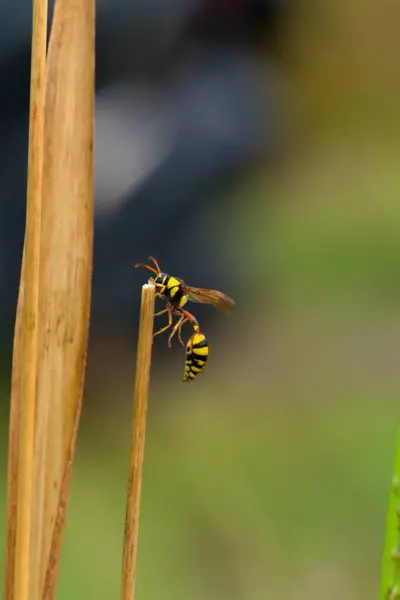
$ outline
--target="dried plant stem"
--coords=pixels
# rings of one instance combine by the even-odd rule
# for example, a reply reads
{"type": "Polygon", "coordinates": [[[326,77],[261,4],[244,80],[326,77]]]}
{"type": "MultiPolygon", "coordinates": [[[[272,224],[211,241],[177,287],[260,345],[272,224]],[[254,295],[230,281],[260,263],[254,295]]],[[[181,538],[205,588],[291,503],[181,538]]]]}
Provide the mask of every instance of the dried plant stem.
{"type": "Polygon", "coordinates": [[[154,314],[155,286],[150,283],[143,286],[142,293],[138,341],[136,373],[133,399],[134,407],[127,499],[123,561],[121,596],[121,600],[133,600],[134,594],[138,540],[139,518],[145,439],[148,391],[149,387],[150,375],[152,340],[154,314]]]}
{"type": "MultiPolygon", "coordinates": [[[[41,218],[43,146],[44,108],[47,20],[47,0],[33,0],[32,56],[30,99],[30,117],[26,224],[23,267],[21,281],[22,294],[20,295],[16,325],[14,351],[20,354],[20,358],[14,356],[13,365],[13,382],[18,381],[17,386],[13,386],[13,393],[10,420],[10,456],[9,471],[13,471],[17,465],[17,486],[11,482],[11,494],[17,493],[15,539],[15,549],[7,547],[6,584],[6,597],[22,600],[30,598],[29,586],[31,535],[32,491],[35,413],[39,271],[39,261],[41,218]],[[10,570],[14,571],[14,595],[10,587],[10,570]],[[15,429],[17,412],[19,416],[19,432],[17,436],[15,429]],[[16,462],[15,449],[16,439],[18,444],[18,458],[16,462]]],[[[15,525],[12,521],[7,526],[12,530],[15,525]]],[[[13,499],[9,497],[9,504],[13,505],[13,499]]],[[[7,539],[11,545],[12,535],[7,539]]]]}
{"type": "Polygon", "coordinates": [[[71,476],[75,449],[77,441],[81,411],[81,404],[79,404],[76,415],[68,453],[66,466],[61,484],[60,493],[53,533],[45,576],[43,591],[42,600],[53,600],[55,596],[61,553],[63,536],[63,532],[66,516],[69,488],[71,476]]]}
{"type": "Polygon", "coordinates": [[[35,472],[32,529],[37,549],[35,556],[31,552],[31,600],[55,599],[69,491],[70,476],[73,463],[82,401],[89,327],[92,265],[93,209],[94,85],[94,37],[95,9],[94,0],[56,0],[54,8],[46,65],[46,87],[44,132],[42,225],[40,255],[39,313],[36,420],[35,425],[35,472]]]}
{"type": "Polygon", "coordinates": [[[8,474],[6,567],[5,572],[5,600],[53,600],[55,595],[70,480],[80,416],[89,325],[92,260],[93,208],[94,82],[94,0],[56,0],[48,53],[46,57],[47,17],[47,0],[34,0],[32,54],[31,99],[26,232],[14,340],[8,474]]]}
{"type": "MultiPolygon", "coordinates": [[[[7,478],[7,507],[5,563],[4,600],[9,600],[13,599],[15,548],[17,521],[18,485],[18,465],[20,402],[20,392],[22,364],[22,343],[24,300],[23,270],[22,266],[15,325],[14,338],[10,409],[9,424],[9,436],[7,478]]],[[[23,257],[23,265],[25,260],[23,257]]]]}

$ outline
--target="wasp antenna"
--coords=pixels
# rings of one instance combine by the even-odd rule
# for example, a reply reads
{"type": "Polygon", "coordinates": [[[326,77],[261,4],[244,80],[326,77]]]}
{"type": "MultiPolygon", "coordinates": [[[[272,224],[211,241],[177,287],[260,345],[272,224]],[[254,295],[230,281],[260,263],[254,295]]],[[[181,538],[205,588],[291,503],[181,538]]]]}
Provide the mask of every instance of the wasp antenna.
{"type": "Polygon", "coordinates": [[[158,260],[155,259],[154,256],[149,256],[149,260],[151,260],[155,265],[158,272],[161,273],[160,265],[158,264],[158,260]]]}
{"type": "Polygon", "coordinates": [[[153,262],[156,267],[156,268],[159,274],[160,272],[161,274],[161,270],[157,260],[154,257],[150,256],[149,255],[149,260],[153,262]]]}
{"type": "Polygon", "coordinates": [[[150,266],[143,263],[137,263],[135,264],[135,268],[137,268],[141,267],[145,268],[149,270],[155,274],[157,275],[160,273],[155,270],[155,269],[150,266]]]}

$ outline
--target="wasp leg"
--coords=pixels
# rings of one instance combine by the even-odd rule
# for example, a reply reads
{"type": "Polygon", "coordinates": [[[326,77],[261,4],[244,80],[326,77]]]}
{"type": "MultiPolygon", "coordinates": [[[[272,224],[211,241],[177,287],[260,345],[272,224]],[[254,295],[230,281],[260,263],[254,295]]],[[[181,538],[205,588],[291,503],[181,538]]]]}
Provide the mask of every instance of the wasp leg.
{"type": "Polygon", "coordinates": [[[178,338],[180,342],[183,347],[186,347],[186,345],[183,341],[181,335],[182,331],[182,327],[185,322],[189,321],[192,326],[195,333],[199,332],[199,326],[196,320],[192,321],[188,320],[190,319],[186,317],[179,328],[178,334],[178,338]]]}
{"type": "Polygon", "coordinates": [[[164,309],[156,313],[154,313],[154,317],[157,316],[159,316],[168,312],[170,310],[167,308],[165,309],[164,309]]]}
{"type": "Polygon", "coordinates": [[[168,311],[168,324],[164,327],[159,330],[153,334],[153,338],[158,335],[168,330],[172,325],[172,314],[171,310],[167,309],[168,311]]]}
{"type": "Polygon", "coordinates": [[[186,347],[182,339],[181,335],[182,327],[185,323],[189,321],[193,328],[195,332],[198,332],[200,328],[198,322],[194,316],[186,310],[180,309],[174,309],[173,314],[181,315],[179,321],[175,325],[173,330],[169,338],[168,343],[169,347],[171,347],[171,342],[174,335],[178,332],[178,338],[182,346],[186,347]]]}
{"type": "Polygon", "coordinates": [[[164,293],[165,295],[166,286],[162,284],[158,283],[155,284],[155,285],[157,289],[155,296],[158,297],[162,299],[165,299],[164,293]]]}
{"type": "Polygon", "coordinates": [[[188,319],[183,315],[181,317],[175,325],[172,332],[169,337],[168,342],[168,346],[171,347],[171,344],[173,336],[178,332],[178,338],[182,346],[185,347],[185,345],[182,340],[181,335],[181,329],[183,325],[188,319]]]}
{"type": "Polygon", "coordinates": [[[184,321],[179,329],[178,334],[178,338],[180,342],[183,347],[186,347],[186,345],[183,341],[181,335],[182,331],[182,327],[185,321],[184,321]]]}

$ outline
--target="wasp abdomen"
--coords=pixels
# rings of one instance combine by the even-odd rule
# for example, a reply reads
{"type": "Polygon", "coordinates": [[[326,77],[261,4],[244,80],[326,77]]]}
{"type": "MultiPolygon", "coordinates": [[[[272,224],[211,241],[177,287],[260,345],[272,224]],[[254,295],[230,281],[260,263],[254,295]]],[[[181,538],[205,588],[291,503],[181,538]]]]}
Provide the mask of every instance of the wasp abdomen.
{"type": "Polygon", "coordinates": [[[185,371],[183,381],[184,382],[192,380],[204,369],[208,358],[209,348],[205,335],[199,332],[195,332],[188,341],[186,348],[186,352],[185,371]]]}

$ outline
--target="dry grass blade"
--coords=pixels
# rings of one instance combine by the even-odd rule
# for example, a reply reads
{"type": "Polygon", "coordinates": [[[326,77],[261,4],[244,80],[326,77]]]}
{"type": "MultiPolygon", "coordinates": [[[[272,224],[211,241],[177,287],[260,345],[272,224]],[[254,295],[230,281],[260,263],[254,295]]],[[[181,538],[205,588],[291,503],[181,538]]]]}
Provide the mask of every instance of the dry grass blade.
{"type": "Polygon", "coordinates": [[[38,600],[44,597],[44,583],[46,579],[46,598],[54,598],[71,473],[80,415],[89,324],[93,225],[94,59],[94,0],[56,0],[48,57],[46,62],[47,6],[46,0],[34,0],[32,55],[31,102],[26,234],[14,342],[8,473],[7,538],[5,580],[5,600],[38,600]]]}
{"type": "MultiPolygon", "coordinates": [[[[13,359],[11,389],[11,398],[9,424],[9,436],[7,478],[7,505],[5,571],[4,592],[4,599],[9,600],[13,599],[14,581],[14,574],[15,550],[17,523],[18,483],[18,462],[20,403],[21,393],[21,376],[23,360],[23,340],[22,335],[23,329],[24,296],[23,273],[24,267],[22,266],[14,335],[13,359]]],[[[25,259],[23,257],[23,266],[25,259]]]]}
{"type": "Polygon", "coordinates": [[[134,598],[134,593],[138,539],[140,501],[146,428],[147,403],[150,375],[155,295],[155,286],[151,284],[145,284],[142,289],[141,307],[138,340],[136,373],[134,391],[134,409],[127,499],[123,561],[121,593],[121,600],[130,600],[134,598]]]}
{"type": "Polygon", "coordinates": [[[31,536],[32,482],[33,472],[35,397],[37,348],[39,264],[42,176],[44,105],[44,82],[46,54],[47,14],[47,0],[34,0],[33,7],[31,84],[30,93],[30,117],[26,225],[23,264],[22,268],[14,338],[12,383],[10,417],[8,472],[6,558],[4,591],[6,600],[29,598],[29,583],[31,536]]]}
{"type": "Polygon", "coordinates": [[[60,495],[51,543],[43,590],[42,600],[51,600],[55,597],[55,593],[60,562],[63,535],[63,531],[66,515],[70,480],[72,473],[73,462],[79,427],[81,408],[80,404],[76,416],[68,453],[67,461],[61,484],[60,495]]]}
{"type": "Polygon", "coordinates": [[[69,489],[70,473],[73,461],[81,406],[89,325],[92,259],[93,213],[94,77],[94,0],[56,0],[46,65],[46,84],[43,175],[42,228],[40,253],[39,318],[36,427],[35,436],[35,473],[33,533],[39,556],[30,598],[54,598],[56,586],[69,489]]]}

